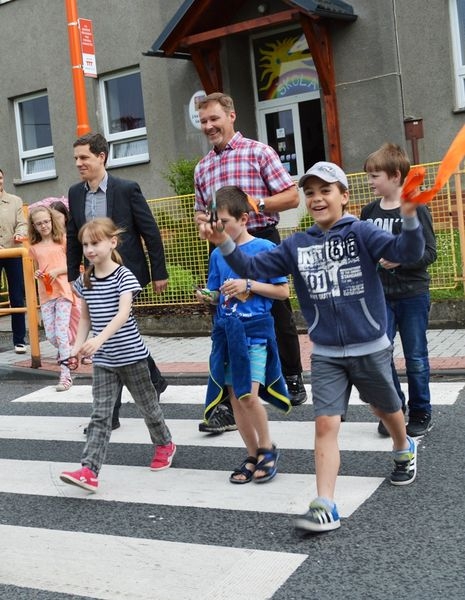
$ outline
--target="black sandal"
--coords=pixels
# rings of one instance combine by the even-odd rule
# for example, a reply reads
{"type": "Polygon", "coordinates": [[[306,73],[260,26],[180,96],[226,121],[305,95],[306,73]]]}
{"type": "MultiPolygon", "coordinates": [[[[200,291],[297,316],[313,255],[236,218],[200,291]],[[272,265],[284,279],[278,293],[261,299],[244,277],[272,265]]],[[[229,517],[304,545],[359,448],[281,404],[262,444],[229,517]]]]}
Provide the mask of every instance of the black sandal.
{"type": "Polygon", "coordinates": [[[254,476],[252,480],[256,483],[264,483],[272,480],[276,476],[277,472],[278,458],[279,460],[280,452],[273,443],[272,449],[262,448],[257,448],[257,455],[262,457],[256,464],[255,471],[261,470],[265,472],[265,475],[261,476],[254,476]]]}
{"type": "Polygon", "coordinates": [[[253,477],[253,472],[245,466],[249,464],[257,465],[257,457],[248,456],[241,464],[240,466],[236,468],[230,476],[229,481],[234,484],[243,484],[247,483],[251,481],[253,477]],[[235,477],[242,474],[245,478],[243,479],[236,479],[235,477]]]}

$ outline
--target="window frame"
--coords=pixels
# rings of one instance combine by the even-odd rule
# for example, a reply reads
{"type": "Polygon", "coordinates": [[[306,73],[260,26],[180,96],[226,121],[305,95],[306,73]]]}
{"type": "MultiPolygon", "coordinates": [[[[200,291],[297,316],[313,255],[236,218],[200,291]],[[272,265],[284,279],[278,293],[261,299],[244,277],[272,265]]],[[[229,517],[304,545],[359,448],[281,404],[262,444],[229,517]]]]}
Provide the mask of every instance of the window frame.
{"type": "MultiPolygon", "coordinates": [[[[48,101],[49,96],[47,92],[38,92],[22,96],[14,99],[14,111],[20,166],[21,181],[34,181],[53,178],[56,177],[56,170],[54,150],[53,144],[49,146],[44,146],[38,147],[32,150],[24,150],[23,127],[23,123],[21,117],[20,105],[24,102],[30,101],[39,98],[46,97],[50,116],[50,109],[48,101]],[[34,159],[48,158],[53,157],[54,168],[34,173],[28,173],[27,166],[28,162],[34,159]]],[[[51,127],[51,118],[50,120],[50,129],[51,127]]]]}
{"type": "Polygon", "coordinates": [[[465,110],[465,58],[461,58],[465,53],[465,32],[460,33],[458,13],[458,2],[464,3],[463,10],[465,10],[465,0],[449,0],[449,7],[452,44],[452,50],[454,74],[455,100],[455,106],[456,110],[465,110]]]}
{"type": "MultiPolygon", "coordinates": [[[[115,148],[120,144],[126,142],[130,143],[136,141],[143,140],[147,141],[147,130],[146,126],[115,133],[110,133],[109,120],[108,100],[106,90],[106,83],[111,80],[120,78],[135,74],[139,74],[141,82],[141,88],[142,102],[143,104],[142,81],[140,68],[133,68],[99,77],[99,85],[103,126],[104,133],[109,145],[109,152],[107,162],[107,166],[112,167],[144,163],[149,162],[150,159],[147,147],[147,152],[141,153],[119,158],[115,156],[115,148]]],[[[145,117],[145,105],[144,107],[144,119],[145,117]]]]}

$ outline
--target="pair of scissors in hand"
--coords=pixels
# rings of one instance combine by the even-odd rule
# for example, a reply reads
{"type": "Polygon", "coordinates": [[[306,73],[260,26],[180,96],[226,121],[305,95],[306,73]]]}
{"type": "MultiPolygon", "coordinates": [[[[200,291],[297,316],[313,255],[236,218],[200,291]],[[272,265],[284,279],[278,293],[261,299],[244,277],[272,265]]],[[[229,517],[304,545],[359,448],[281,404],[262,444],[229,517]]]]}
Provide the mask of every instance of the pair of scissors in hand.
{"type": "Polygon", "coordinates": [[[216,198],[216,192],[214,189],[212,192],[212,199],[210,204],[209,211],[210,219],[209,217],[210,224],[216,223],[216,230],[220,232],[224,231],[224,227],[222,224],[218,225],[218,218],[216,198]]]}

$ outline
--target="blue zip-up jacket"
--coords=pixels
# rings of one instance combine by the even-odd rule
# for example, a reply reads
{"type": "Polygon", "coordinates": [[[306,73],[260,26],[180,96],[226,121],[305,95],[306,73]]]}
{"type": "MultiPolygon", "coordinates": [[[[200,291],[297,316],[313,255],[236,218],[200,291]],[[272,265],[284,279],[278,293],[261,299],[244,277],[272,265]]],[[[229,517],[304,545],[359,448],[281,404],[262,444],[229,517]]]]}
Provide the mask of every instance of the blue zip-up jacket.
{"type": "Polygon", "coordinates": [[[368,344],[386,336],[386,311],[384,293],[377,271],[377,263],[381,257],[393,262],[410,263],[420,260],[424,251],[425,243],[422,229],[417,217],[404,218],[401,232],[398,236],[382,230],[372,223],[360,220],[347,213],[327,231],[315,225],[303,232],[298,232],[283,241],[274,249],[251,256],[245,256],[230,238],[219,247],[228,263],[240,277],[255,279],[264,276],[268,278],[291,273],[294,279],[294,285],[301,309],[309,328],[308,332],[315,345],[343,349],[348,346],[368,344]]]}
{"type": "Polygon", "coordinates": [[[265,374],[265,385],[259,387],[259,396],[281,410],[288,412],[291,408],[286,385],[281,369],[274,329],[274,319],[269,315],[258,315],[250,319],[243,320],[237,317],[231,316],[216,319],[212,334],[212,350],[209,361],[209,377],[208,381],[204,415],[206,422],[210,418],[213,408],[222,401],[223,397],[225,363],[231,362],[232,378],[232,386],[238,399],[251,393],[251,372],[247,338],[262,337],[266,340],[266,347],[267,356],[265,374]]]}

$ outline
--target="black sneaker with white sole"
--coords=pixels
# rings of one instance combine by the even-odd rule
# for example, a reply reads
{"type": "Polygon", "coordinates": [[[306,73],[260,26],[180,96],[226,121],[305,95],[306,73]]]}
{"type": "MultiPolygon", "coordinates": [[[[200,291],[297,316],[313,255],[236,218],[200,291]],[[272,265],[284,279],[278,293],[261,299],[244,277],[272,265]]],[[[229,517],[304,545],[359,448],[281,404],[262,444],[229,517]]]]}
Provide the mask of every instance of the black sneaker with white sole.
{"type": "Polygon", "coordinates": [[[235,420],[231,405],[228,403],[217,405],[208,421],[201,422],[199,425],[199,431],[207,433],[223,433],[229,431],[233,431],[237,430],[237,426],[235,420]]]}
{"type": "Polygon", "coordinates": [[[390,481],[392,485],[403,486],[411,484],[416,479],[417,465],[417,442],[411,437],[407,435],[407,441],[409,445],[407,449],[393,452],[395,467],[390,476],[390,481]]]}
{"type": "Polygon", "coordinates": [[[408,435],[412,437],[417,437],[421,436],[425,434],[432,429],[433,425],[431,418],[431,414],[427,413],[410,413],[408,423],[406,427],[408,435]]]}
{"type": "Polygon", "coordinates": [[[289,399],[292,406],[297,406],[302,404],[307,401],[307,393],[301,375],[293,375],[289,376],[285,376],[285,380],[287,385],[289,395],[289,399]]]}

